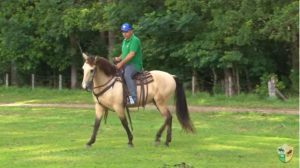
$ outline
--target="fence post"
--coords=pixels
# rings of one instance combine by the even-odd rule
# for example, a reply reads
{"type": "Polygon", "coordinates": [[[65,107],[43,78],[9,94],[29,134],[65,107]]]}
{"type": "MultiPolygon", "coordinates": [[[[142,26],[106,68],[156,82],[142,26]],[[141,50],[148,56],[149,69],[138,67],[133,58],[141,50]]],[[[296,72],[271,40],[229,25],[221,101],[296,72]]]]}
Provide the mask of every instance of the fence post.
{"type": "Polygon", "coordinates": [[[9,85],[9,77],[8,73],[6,73],[5,78],[5,85],[7,89],[9,85]]]}
{"type": "Polygon", "coordinates": [[[268,82],[268,89],[269,97],[273,98],[276,97],[276,85],[275,76],[271,76],[270,80],[268,82]]]}
{"type": "Polygon", "coordinates": [[[31,81],[32,89],[36,88],[35,87],[35,74],[31,74],[31,81]]]}
{"type": "Polygon", "coordinates": [[[62,76],[63,75],[59,74],[59,90],[62,90],[62,76]]]}
{"type": "Polygon", "coordinates": [[[196,79],[195,74],[193,71],[192,80],[192,95],[196,94],[195,93],[195,86],[196,81],[195,77],[196,79]]]}

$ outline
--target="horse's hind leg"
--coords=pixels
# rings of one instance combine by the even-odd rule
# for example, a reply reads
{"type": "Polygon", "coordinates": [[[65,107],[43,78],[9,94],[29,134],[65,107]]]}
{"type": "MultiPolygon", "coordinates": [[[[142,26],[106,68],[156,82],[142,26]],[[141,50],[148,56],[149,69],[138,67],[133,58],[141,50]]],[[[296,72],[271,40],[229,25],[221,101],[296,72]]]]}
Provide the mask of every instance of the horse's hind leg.
{"type": "Polygon", "coordinates": [[[96,140],[97,133],[100,126],[101,121],[103,114],[105,110],[103,107],[98,104],[96,104],[95,107],[95,121],[94,125],[93,132],[90,139],[87,143],[87,145],[86,143],[87,147],[90,147],[96,140]]]}
{"type": "Polygon", "coordinates": [[[169,146],[170,141],[171,143],[172,135],[172,116],[166,105],[155,104],[158,109],[163,117],[164,117],[165,120],[164,123],[158,131],[156,135],[156,139],[155,140],[156,144],[158,144],[160,143],[160,139],[162,134],[165,129],[166,128],[167,128],[167,132],[165,144],[167,146],[169,146]]]}
{"type": "Polygon", "coordinates": [[[168,146],[169,146],[170,141],[171,143],[172,137],[172,116],[169,112],[170,116],[168,117],[167,124],[167,135],[165,145],[168,146]]]}

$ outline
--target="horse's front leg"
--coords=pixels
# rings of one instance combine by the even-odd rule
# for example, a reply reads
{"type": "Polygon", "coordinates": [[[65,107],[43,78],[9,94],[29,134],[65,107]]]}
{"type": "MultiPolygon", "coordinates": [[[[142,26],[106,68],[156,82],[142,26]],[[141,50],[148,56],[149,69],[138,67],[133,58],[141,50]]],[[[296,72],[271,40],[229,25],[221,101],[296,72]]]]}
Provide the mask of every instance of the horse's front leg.
{"type": "Polygon", "coordinates": [[[96,140],[97,133],[100,126],[101,120],[104,113],[106,109],[97,103],[95,105],[95,121],[93,131],[90,139],[87,143],[86,146],[89,147],[93,144],[96,140]]]}
{"type": "Polygon", "coordinates": [[[118,107],[116,110],[116,112],[126,132],[128,137],[128,145],[129,147],[133,147],[133,142],[132,144],[133,136],[129,128],[126,116],[124,110],[124,108],[122,107],[118,107]]]}

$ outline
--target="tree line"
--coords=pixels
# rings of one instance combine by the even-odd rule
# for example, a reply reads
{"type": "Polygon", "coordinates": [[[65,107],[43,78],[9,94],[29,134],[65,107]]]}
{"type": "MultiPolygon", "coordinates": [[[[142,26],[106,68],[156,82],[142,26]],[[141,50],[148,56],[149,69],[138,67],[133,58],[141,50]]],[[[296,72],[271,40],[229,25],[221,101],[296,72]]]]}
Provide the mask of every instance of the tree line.
{"type": "Polygon", "coordinates": [[[120,54],[120,45],[122,41],[122,36],[120,32],[120,25],[125,22],[133,24],[134,32],[142,41],[144,66],[145,70],[157,69],[166,71],[178,76],[185,82],[185,86],[212,93],[224,93],[230,96],[242,92],[261,92],[270,75],[276,76],[281,89],[290,94],[299,93],[299,19],[299,0],[229,0],[225,1],[217,0],[189,0],[183,1],[171,0],[37,0],[5,0],[0,2],[0,74],[11,73],[11,85],[23,85],[26,75],[34,73],[46,76],[51,76],[61,74],[69,75],[71,80],[69,85],[72,89],[78,87],[82,76],[81,71],[82,61],[79,44],[85,52],[105,57],[109,59],[120,54]]]}

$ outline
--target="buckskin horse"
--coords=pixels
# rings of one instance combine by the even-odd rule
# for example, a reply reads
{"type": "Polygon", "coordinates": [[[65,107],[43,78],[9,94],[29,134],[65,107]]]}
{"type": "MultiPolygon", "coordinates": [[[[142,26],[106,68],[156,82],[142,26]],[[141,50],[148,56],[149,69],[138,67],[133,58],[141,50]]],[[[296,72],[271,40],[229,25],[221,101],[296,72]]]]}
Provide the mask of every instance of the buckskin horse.
{"type": "MultiPolygon", "coordinates": [[[[97,133],[101,122],[101,119],[107,115],[108,110],[115,111],[127,133],[129,146],[133,146],[132,139],[133,141],[133,136],[129,128],[125,112],[124,98],[123,93],[123,86],[122,81],[118,80],[117,71],[114,65],[110,63],[107,59],[97,56],[95,57],[82,53],[84,59],[84,63],[82,67],[83,71],[83,75],[82,88],[93,92],[93,97],[95,104],[95,121],[93,131],[90,139],[86,144],[89,148],[96,140],[97,133]]],[[[164,123],[157,132],[155,140],[156,144],[160,144],[160,138],[164,130],[167,129],[165,145],[168,146],[171,141],[172,135],[172,117],[167,104],[169,98],[174,95],[176,106],[176,115],[182,128],[187,132],[194,132],[194,128],[190,119],[184,91],[182,85],[176,77],[166,72],[155,70],[150,72],[153,78],[153,82],[149,83],[147,87],[148,93],[147,92],[145,103],[153,103],[157,108],[164,119],[164,123]]],[[[141,86],[137,86],[137,95],[141,94],[141,86]]],[[[138,95],[137,103],[138,105],[141,101],[138,95]]]]}

